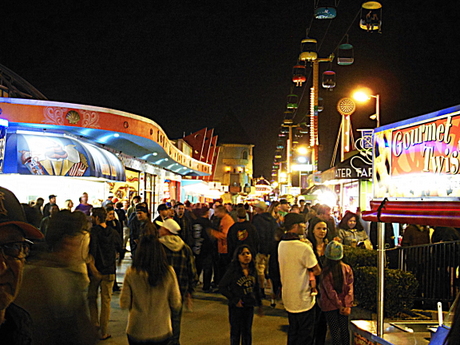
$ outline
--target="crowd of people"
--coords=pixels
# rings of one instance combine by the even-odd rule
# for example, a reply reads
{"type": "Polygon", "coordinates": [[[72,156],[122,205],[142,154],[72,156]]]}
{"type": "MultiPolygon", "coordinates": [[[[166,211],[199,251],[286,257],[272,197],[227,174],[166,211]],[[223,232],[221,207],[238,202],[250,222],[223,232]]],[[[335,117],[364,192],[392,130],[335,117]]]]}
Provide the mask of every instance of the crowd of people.
{"type": "Polygon", "coordinates": [[[302,199],[296,206],[284,199],[271,202],[270,207],[263,201],[234,205],[217,201],[212,204],[171,202],[158,205],[156,219],[152,217],[148,204],[138,195],[129,200],[116,200],[112,195],[97,207],[88,203],[88,195],[83,193],[75,209],[71,200],[67,200],[65,209],[58,208],[55,195],[50,195],[48,204],[41,197],[33,204],[20,204],[10,191],[0,187],[0,339],[7,339],[9,344],[35,344],[93,344],[111,337],[109,327],[111,296],[119,288],[116,279],[117,266],[130,251],[132,263],[125,275],[121,290],[120,307],[128,310],[127,337],[130,344],[180,344],[181,320],[183,308],[191,307],[193,293],[201,286],[202,293],[220,293],[228,299],[231,344],[252,344],[251,332],[255,308],[258,315],[263,316],[263,300],[268,299],[273,309],[281,299],[289,319],[288,344],[324,344],[328,329],[334,344],[350,344],[348,321],[353,303],[353,270],[343,262],[343,245],[370,250],[374,247],[359,213],[346,212],[340,219],[335,218],[328,205],[310,205],[302,199]]]}

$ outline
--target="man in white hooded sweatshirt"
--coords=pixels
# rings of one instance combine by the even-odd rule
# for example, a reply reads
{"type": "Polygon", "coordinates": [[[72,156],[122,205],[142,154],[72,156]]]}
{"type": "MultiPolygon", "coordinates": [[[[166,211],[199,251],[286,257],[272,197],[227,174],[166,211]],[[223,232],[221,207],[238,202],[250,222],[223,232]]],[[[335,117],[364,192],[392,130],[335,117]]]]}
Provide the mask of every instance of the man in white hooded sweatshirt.
{"type": "MultiPolygon", "coordinates": [[[[167,219],[162,222],[157,220],[155,222],[159,229],[160,242],[163,244],[167,257],[169,263],[175,270],[183,302],[190,306],[193,292],[197,281],[196,270],[193,253],[189,246],[182,240],[178,233],[181,229],[178,223],[172,219],[167,219]]],[[[173,335],[171,344],[176,345],[180,345],[180,328],[182,312],[182,307],[177,311],[173,311],[171,316],[172,320],[173,335]]]]}

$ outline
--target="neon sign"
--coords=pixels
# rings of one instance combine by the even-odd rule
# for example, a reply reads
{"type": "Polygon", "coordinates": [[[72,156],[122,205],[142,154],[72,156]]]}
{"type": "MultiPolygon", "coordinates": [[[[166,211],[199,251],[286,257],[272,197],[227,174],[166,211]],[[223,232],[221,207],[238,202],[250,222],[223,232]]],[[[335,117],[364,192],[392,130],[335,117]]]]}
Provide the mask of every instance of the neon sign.
{"type": "Polygon", "coordinates": [[[460,197],[460,113],[456,112],[429,118],[424,117],[421,121],[415,118],[412,124],[388,126],[375,133],[374,168],[374,198],[389,197],[417,198],[442,197],[447,198],[460,197]]]}

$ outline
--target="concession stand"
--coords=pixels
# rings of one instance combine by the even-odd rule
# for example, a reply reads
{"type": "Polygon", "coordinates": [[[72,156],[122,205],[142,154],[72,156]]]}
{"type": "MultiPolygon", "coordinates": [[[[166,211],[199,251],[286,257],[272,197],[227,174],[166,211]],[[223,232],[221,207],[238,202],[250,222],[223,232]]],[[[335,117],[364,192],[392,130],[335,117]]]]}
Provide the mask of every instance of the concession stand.
{"type": "Polygon", "coordinates": [[[427,333],[407,332],[399,330],[384,322],[383,304],[384,288],[385,247],[383,243],[384,223],[403,223],[438,226],[460,227],[460,105],[380,127],[374,130],[373,146],[373,199],[370,204],[371,209],[362,213],[364,220],[378,222],[378,239],[379,243],[378,270],[377,322],[369,321],[353,321],[354,344],[428,344],[427,333]]]}
{"type": "Polygon", "coordinates": [[[28,202],[40,197],[46,198],[51,194],[57,194],[59,207],[67,199],[72,199],[76,206],[83,192],[89,192],[89,203],[103,202],[110,192],[119,199],[129,200],[133,195],[141,195],[153,211],[161,200],[166,197],[175,199],[180,198],[181,180],[189,176],[210,176],[212,168],[211,164],[194,158],[176,146],[156,122],[141,116],[117,110],[87,105],[30,99],[0,97],[0,183],[13,191],[22,202],[28,202]]]}

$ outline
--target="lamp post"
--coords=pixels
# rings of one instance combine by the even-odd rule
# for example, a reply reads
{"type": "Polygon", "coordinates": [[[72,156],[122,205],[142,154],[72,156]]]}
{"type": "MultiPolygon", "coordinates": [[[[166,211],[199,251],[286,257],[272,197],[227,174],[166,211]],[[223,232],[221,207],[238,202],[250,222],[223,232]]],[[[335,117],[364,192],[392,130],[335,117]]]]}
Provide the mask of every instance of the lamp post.
{"type": "Polygon", "coordinates": [[[298,170],[298,177],[299,185],[298,183],[299,188],[302,188],[302,172],[307,171],[309,170],[306,168],[308,165],[308,158],[307,156],[310,150],[308,147],[304,146],[300,146],[296,148],[297,156],[296,160],[298,164],[294,166],[293,165],[293,170],[298,170]]]}
{"type": "Polygon", "coordinates": [[[365,102],[372,98],[376,98],[376,107],[375,114],[371,115],[369,119],[376,120],[376,127],[380,126],[380,94],[372,95],[365,91],[361,90],[354,92],[353,97],[354,99],[360,102],[365,102]]]}

